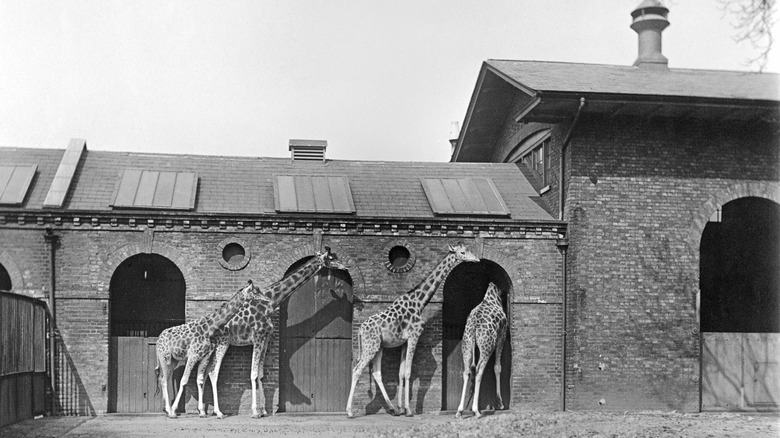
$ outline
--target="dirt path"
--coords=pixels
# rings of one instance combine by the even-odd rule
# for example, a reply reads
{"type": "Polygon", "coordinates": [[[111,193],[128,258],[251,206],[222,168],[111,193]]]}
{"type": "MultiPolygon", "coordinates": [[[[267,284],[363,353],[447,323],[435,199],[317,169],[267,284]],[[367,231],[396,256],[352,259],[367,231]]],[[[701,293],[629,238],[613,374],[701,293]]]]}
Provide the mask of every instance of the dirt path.
{"type": "Polygon", "coordinates": [[[471,418],[456,420],[450,415],[419,415],[412,418],[390,416],[382,414],[359,417],[351,420],[341,415],[280,415],[254,420],[245,416],[232,416],[220,421],[213,417],[204,420],[188,414],[172,421],[161,415],[130,416],[126,415],[108,415],[96,417],[49,417],[21,422],[0,430],[2,438],[65,437],[71,438],[130,437],[212,438],[245,436],[338,438],[379,436],[390,437],[568,437],[697,437],[776,438],[780,436],[780,420],[776,414],[687,414],[654,412],[640,413],[535,413],[523,412],[519,413],[503,413],[478,420],[471,418]]]}

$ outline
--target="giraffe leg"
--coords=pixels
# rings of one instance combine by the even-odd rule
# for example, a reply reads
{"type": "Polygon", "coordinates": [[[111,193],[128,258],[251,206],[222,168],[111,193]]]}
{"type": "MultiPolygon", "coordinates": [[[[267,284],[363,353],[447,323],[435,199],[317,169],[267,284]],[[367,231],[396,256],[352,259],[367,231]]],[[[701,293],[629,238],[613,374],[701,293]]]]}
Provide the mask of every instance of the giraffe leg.
{"type": "Polygon", "coordinates": [[[406,351],[406,357],[405,361],[406,369],[404,375],[404,406],[402,409],[407,417],[412,417],[414,414],[409,404],[410,392],[411,371],[413,359],[416,348],[417,338],[408,339],[408,345],[406,351]]]}
{"type": "Polygon", "coordinates": [[[351,387],[349,395],[347,402],[346,411],[348,417],[353,419],[352,405],[354,392],[356,387],[356,385],[363,370],[371,360],[371,357],[364,355],[359,358],[359,360],[353,368],[352,373],[351,387]]]}
{"type": "Polygon", "coordinates": [[[268,337],[263,337],[262,339],[255,343],[253,350],[253,360],[251,373],[252,387],[252,418],[258,418],[267,416],[267,413],[265,405],[265,396],[262,385],[262,379],[264,376],[264,360],[268,343],[268,337]],[[258,405],[257,396],[258,392],[260,393],[261,403],[260,413],[258,413],[258,405]]]}
{"type": "Polygon", "coordinates": [[[404,407],[403,400],[403,395],[404,381],[406,370],[406,363],[407,347],[409,345],[405,344],[402,346],[401,353],[399,371],[398,377],[397,398],[397,405],[399,410],[403,411],[404,407]]]}
{"type": "Polygon", "coordinates": [[[166,356],[164,353],[158,352],[158,365],[160,373],[159,377],[159,381],[165,404],[165,411],[168,416],[173,415],[175,418],[175,412],[171,409],[170,398],[168,391],[168,382],[172,374],[173,368],[170,356],[166,356]]]}
{"type": "Polygon", "coordinates": [[[169,418],[176,418],[175,410],[178,405],[184,390],[189,378],[189,376],[196,361],[189,358],[187,358],[185,367],[180,383],[177,394],[175,398],[171,409],[168,414],[169,418]]]}
{"type": "Polygon", "coordinates": [[[506,335],[506,326],[504,326],[502,331],[501,329],[496,342],[495,351],[496,351],[494,369],[496,385],[496,391],[497,401],[496,410],[503,410],[504,408],[501,392],[501,373],[502,369],[501,360],[504,343],[506,335]]]}
{"type": "Polygon", "coordinates": [[[381,362],[383,351],[381,347],[374,356],[372,362],[372,366],[373,370],[372,375],[382,394],[386,402],[389,407],[389,413],[395,416],[400,414],[400,412],[396,410],[388,396],[385,388],[383,384],[381,372],[381,362]]]}
{"type": "Polygon", "coordinates": [[[221,363],[229,347],[229,344],[219,344],[216,349],[208,369],[208,373],[212,388],[214,409],[214,413],[218,419],[223,419],[224,416],[219,407],[217,389],[218,378],[221,365],[221,363]]]}
{"type": "Polygon", "coordinates": [[[475,418],[481,418],[483,415],[479,411],[478,406],[481,382],[487,363],[492,353],[492,348],[480,348],[479,352],[480,356],[476,372],[474,393],[472,406],[472,410],[475,414],[475,418]]]}
{"type": "Polygon", "coordinates": [[[205,371],[209,364],[209,359],[211,355],[210,354],[200,361],[197,370],[197,375],[196,380],[198,391],[198,409],[200,418],[205,418],[207,415],[205,405],[203,401],[203,397],[205,381],[205,371]]]}
{"type": "Polygon", "coordinates": [[[461,400],[457,409],[456,418],[462,418],[462,413],[465,407],[467,401],[466,398],[468,390],[468,386],[470,378],[471,370],[473,366],[474,347],[475,347],[473,338],[467,336],[462,340],[463,364],[463,383],[461,400]]]}

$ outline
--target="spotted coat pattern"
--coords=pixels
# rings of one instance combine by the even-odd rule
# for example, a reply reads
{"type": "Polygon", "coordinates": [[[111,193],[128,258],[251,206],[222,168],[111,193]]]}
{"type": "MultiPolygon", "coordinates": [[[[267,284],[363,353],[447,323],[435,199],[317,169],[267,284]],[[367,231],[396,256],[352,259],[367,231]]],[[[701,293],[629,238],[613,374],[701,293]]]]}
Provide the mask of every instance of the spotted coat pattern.
{"type": "Polygon", "coordinates": [[[214,334],[241,310],[244,302],[259,294],[260,290],[250,280],[248,285],[233,295],[230,300],[222,305],[215,311],[210,314],[184,324],[168,328],[162,331],[157,341],[156,348],[157,362],[156,371],[159,375],[160,385],[166,405],[165,409],[169,417],[176,418],[175,408],[179,402],[193,367],[198,363],[197,378],[199,395],[198,408],[200,417],[205,416],[205,406],[203,400],[203,386],[205,370],[208,363],[207,359],[212,353],[215,347],[212,338],[214,334]],[[185,366],[178,392],[172,405],[170,402],[167,389],[168,381],[174,369],[183,365],[185,366]]]}
{"type": "Polygon", "coordinates": [[[346,408],[347,416],[352,418],[352,402],[357,382],[364,368],[372,362],[372,375],[380,389],[391,414],[395,415],[396,411],[385,390],[381,375],[381,361],[383,348],[392,348],[402,345],[397,401],[399,406],[410,417],[413,413],[409,406],[409,386],[412,361],[418,340],[424,328],[423,311],[438,287],[455,266],[463,262],[476,262],[480,260],[462,244],[450,246],[448,253],[425,279],[410,291],[398,298],[385,310],[368,318],[360,327],[358,335],[359,354],[352,372],[351,388],[346,408]]]}
{"type": "Polygon", "coordinates": [[[476,370],[472,410],[477,418],[482,416],[478,408],[478,402],[482,377],[488,361],[495,349],[496,355],[494,369],[496,380],[497,409],[504,409],[500,391],[501,358],[503,346],[507,331],[507,318],[501,303],[501,292],[494,283],[490,283],[481,303],[471,311],[467,319],[461,346],[463,355],[463,382],[462,395],[456,417],[461,418],[466,402],[467,390],[471,369],[475,368],[475,344],[479,349],[480,360],[476,366],[476,370]]]}
{"type": "Polygon", "coordinates": [[[348,269],[338,261],[337,257],[326,246],[326,251],[318,254],[284,278],[262,289],[260,294],[249,297],[242,304],[241,310],[220,330],[214,336],[216,347],[208,371],[214,397],[214,413],[219,418],[225,418],[219,408],[217,393],[217,383],[221,363],[230,345],[241,346],[253,345],[251,374],[252,390],[252,417],[256,418],[267,415],[265,399],[262,384],[264,361],[269,341],[275,328],[271,320],[272,314],[277,311],[283,301],[313,277],[322,269],[348,269]],[[258,392],[261,399],[258,403],[258,392]]]}

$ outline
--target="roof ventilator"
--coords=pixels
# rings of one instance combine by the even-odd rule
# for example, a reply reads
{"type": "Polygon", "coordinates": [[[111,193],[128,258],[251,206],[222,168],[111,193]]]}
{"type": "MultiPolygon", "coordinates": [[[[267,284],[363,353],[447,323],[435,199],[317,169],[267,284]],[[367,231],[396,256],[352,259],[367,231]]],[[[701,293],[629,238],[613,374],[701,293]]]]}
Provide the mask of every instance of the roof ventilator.
{"type": "Polygon", "coordinates": [[[291,139],[289,142],[289,149],[291,152],[292,161],[325,161],[325,151],[327,147],[327,141],[323,140],[303,140],[291,139]]]}

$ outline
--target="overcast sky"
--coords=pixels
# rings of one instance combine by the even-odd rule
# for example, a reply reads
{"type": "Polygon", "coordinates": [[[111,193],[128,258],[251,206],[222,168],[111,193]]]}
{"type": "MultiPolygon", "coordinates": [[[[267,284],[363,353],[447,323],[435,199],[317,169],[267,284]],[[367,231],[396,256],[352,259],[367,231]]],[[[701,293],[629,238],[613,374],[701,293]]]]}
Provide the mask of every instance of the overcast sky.
{"type": "MultiPolygon", "coordinates": [[[[288,157],[288,141],[295,138],[328,140],[328,158],[365,160],[448,161],[450,122],[463,120],[483,60],[509,59],[631,65],[637,56],[637,35],[629,28],[631,12],[641,0],[375,1],[255,1],[129,1],[68,1],[0,0],[0,146],[65,148],[70,138],[86,138],[89,150],[288,157]]],[[[671,68],[750,70],[745,61],[755,54],[749,45],[734,42],[733,16],[722,12],[718,0],[675,0],[667,3],[671,25],[663,34],[663,49],[671,68]]],[[[780,72],[776,50],[766,71],[780,72]]]]}

